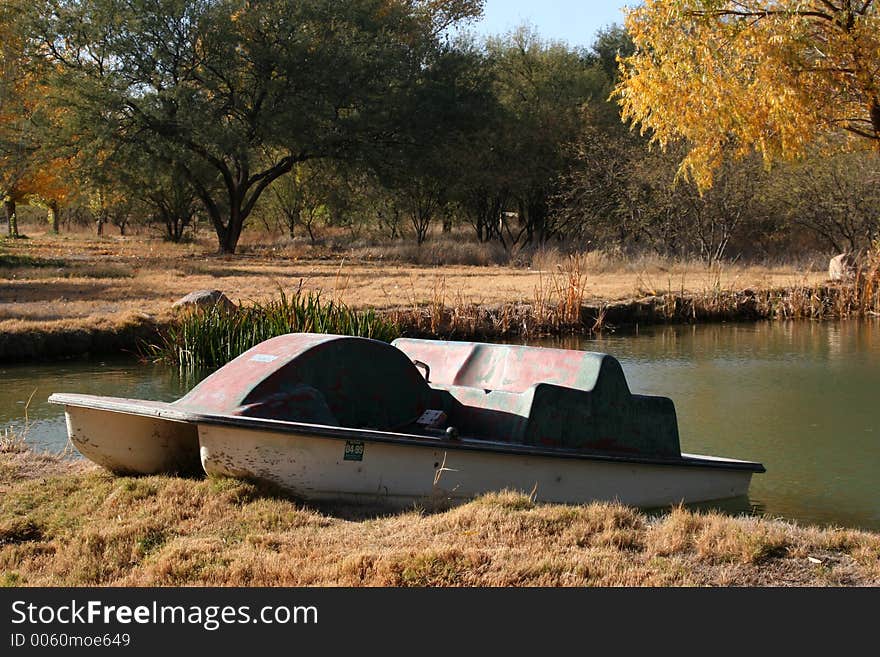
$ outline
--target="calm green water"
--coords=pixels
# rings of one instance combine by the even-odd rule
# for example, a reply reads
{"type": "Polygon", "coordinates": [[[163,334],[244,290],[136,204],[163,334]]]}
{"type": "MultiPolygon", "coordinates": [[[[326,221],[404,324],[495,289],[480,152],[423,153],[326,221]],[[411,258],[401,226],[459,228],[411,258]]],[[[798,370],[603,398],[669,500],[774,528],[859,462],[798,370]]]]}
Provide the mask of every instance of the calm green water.
{"type": "MultiPolygon", "coordinates": [[[[757,512],[804,522],[850,526],[880,530],[880,321],[833,323],[773,323],[657,328],[630,335],[613,335],[594,340],[541,341],[541,345],[604,351],[621,360],[633,392],[668,395],[676,402],[683,451],[761,461],[769,472],[753,477],[749,501],[757,512]]],[[[51,392],[76,392],[173,401],[184,393],[195,381],[182,381],[172,369],[123,361],[97,361],[0,368],[0,426],[24,427],[24,407],[29,395],[36,390],[28,410],[30,422],[28,439],[41,447],[57,449],[67,444],[62,412],[44,401],[51,392]]]]}

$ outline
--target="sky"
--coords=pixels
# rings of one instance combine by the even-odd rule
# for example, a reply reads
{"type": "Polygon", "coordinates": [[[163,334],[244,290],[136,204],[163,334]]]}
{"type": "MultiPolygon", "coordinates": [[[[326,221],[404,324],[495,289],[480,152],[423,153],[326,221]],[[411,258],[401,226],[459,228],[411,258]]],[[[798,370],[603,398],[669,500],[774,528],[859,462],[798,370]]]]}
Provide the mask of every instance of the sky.
{"type": "Polygon", "coordinates": [[[483,19],[471,28],[479,35],[503,34],[526,22],[535,26],[537,32],[543,39],[567,41],[572,46],[591,46],[598,30],[614,23],[623,24],[622,6],[639,4],[638,0],[486,0],[483,19]]]}

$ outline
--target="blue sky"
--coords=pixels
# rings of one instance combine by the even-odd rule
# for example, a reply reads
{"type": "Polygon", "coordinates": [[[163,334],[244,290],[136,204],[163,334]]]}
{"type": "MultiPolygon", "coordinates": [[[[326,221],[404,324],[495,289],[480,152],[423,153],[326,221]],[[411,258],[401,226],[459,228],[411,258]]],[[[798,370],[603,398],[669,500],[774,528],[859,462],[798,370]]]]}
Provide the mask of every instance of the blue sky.
{"type": "Polygon", "coordinates": [[[637,0],[486,0],[483,19],[471,28],[480,35],[503,34],[525,22],[535,25],[537,33],[546,39],[567,41],[572,46],[588,46],[592,44],[597,30],[613,23],[623,23],[621,8],[625,5],[634,6],[640,3],[637,0]]]}

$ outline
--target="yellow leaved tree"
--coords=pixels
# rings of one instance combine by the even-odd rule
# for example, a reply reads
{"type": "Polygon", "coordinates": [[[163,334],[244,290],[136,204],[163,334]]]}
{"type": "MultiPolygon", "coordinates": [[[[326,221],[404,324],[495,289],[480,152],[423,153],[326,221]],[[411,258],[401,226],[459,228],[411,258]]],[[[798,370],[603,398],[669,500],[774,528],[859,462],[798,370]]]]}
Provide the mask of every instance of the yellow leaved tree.
{"type": "Polygon", "coordinates": [[[874,0],[645,0],[644,4],[627,12],[626,26],[636,46],[636,54],[621,60],[622,78],[614,93],[622,106],[622,115],[661,145],[684,139],[690,147],[679,171],[705,189],[712,185],[712,175],[726,155],[741,156],[756,148],[768,163],[802,155],[809,146],[818,145],[838,150],[867,145],[880,146],[880,13],[874,0]]]}

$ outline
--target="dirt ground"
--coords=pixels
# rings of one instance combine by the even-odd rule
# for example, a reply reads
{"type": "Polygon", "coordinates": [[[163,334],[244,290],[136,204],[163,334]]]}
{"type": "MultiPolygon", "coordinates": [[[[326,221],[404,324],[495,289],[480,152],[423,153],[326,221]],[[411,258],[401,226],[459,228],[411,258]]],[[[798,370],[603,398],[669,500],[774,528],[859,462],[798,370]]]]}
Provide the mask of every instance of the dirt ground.
{"type": "MultiPolygon", "coordinates": [[[[447,304],[490,304],[534,300],[564,286],[573,264],[565,258],[536,260],[537,266],[420,265],[363,258],[356,249],[316,249],[294,243],[283,247],[256,243],[246,244],[238,256],[219,257],[210,236],[192,243],[177,245],[146,236],[96,236],[84,233],[49,234],[30,229],[26,240],[5,240],[0,248],[0,331],[19,331],[37,328],[113,327],[143,315],[161,317],[169,312],[173,301],[196,289],[220,289],[234,300],[261,300],[302,287],[357,308],[383,308],[429,304],[441,301],[447,304]]],[[[710,270],[700,263],[666,263],[662,261],[611,262],[585,258],[574,266],[583,285],[584,301],[612,301],[668,291],[697,293],[712,290],[766,289],[801,284],[813,285],[825,279],[825,271],[783,267],[731,266],[710,270]]]]}

